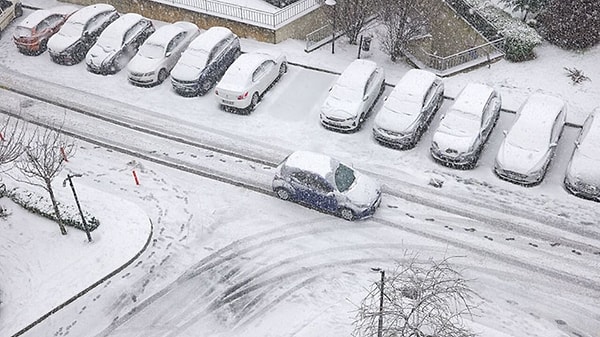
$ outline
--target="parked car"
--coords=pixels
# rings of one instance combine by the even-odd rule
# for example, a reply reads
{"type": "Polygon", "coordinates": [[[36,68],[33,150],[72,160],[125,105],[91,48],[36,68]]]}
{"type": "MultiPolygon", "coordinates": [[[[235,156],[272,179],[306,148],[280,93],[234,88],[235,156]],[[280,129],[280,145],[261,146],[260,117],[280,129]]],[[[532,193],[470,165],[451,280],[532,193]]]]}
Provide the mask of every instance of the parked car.
{"type": "Polygon", "coordinates": [[[600,107],[590,114],[584,123],[575,144],[575,148],[569,162],[564,180],[564,185],[569,192],[579,197],[600,202],[600,107]]]}
{"type": "Polygon", "coordinates": [[[170,72],[180,58],[182,53],[196,36],[200,33],[199,29],[195,24],[184,21],[180,21],[167,25],[161,27],[145,41],[136,54],[127,65],[129,82],[133,84],[143,86],[147,86],[161,83],[168,77],[170,72]]]}
{"type": "Polygon", "coordinates": [[[384,70],[374,62],[369,60],[357,59],[350,64],[337,79],[323,105],[321,108],[320,117],[321,124],[326,128],[341,131],[353,131],[359,129],[377,100],[384,90],[384,70]]]}
{"type": "Polygon", "coordinates": [[[107,26],[119,18],[119,14],[112,5],[104,4],[96,4],[82,8],[68,18],[59,31],[48,40],[48,50],[52,60],[57,63],[70,65],[78,63],[82,61],[91,47],[95,44],[99,36],[107,26]]]}
{"type": "Polygon", "coordinates": [[[244,54],[237,58],[225,73],[215,88],[215,96],[220,106],[242,109],[248,112],[253,111],[266,91],[287,71],[287,63],[285,55],[280,52],[268,51],[258,51],[244,54]]]}
{"type": "Polygon", "coordinates": [[[375,180],[328,156],[317,153],[305,151],[296,151],[283,160],[277,168],[272,184],[273,190],[280,199],[299,202],[320,210],[336,214],[347,220],[352,220],[366,217],[374,214],[381,201],[381,187],[375,180]]]}
{"type": "Polygon", "coordinates": [[[194,39],[183,53],[181,57],[171,72],[171,81],[174,89],[179,95],[189,96],[204,95],[218,82],[229,67],[241,54],[239,38],[227,28],[223,27],[212,27],[194,39]]]}
{"type": "Polygon", "coordinates": [[[24,54],[33,55],[38,55],[44,52],[47,48],[48,39],[58,31],[69,17],[79,9],[73,6],[58,6],[53,8],[37,10],[29,15],[17,25],[13,34],[13,40],[20,52],[24,54]]]}
{"type": "Polygon", "coordinates": [[[491,87],[480,83],[468,83],[459,94],[450,109],[442,116],[438,127],[433,136],[430,152],[433,158],[444,165],[463,168],[472,168],[476,165],[481,152],[499,117],[501,105],[501,98],[499,93],[491,87]]]}
{"type": "Polygon", "coordinates": [[[11,0],[13,1],[5,0],[0,0],[0,38],[2,35],[2,33],[11,22],[18,17],[21,17],[23,14],[23,12],[21,0],[11,0]]]}
{"type": "Polygon", "coordinates": [[[534,93],[526,100],[517,113],[516,120],[510,130],[505,133],[505,137],[497,154],[494,167],[495,173],[501,178],[511,182],[529,186],[541,183],[546,173],[548,167],[554,155],[557,143],[561,135],[566,116],[566,106],[563,100],[553,96],[541,93],[534,93]]]}
{"type": "Polygon", "coordinates": [[[426,70],[412,69],[404,75],[386,99],[381,109],[375,117],[373,131],[374,138],[380,143],[392,147],[405,149],[414,147],[428,127],[432,118],[439,109],[444,99],[444,85],[441,78],[426,70]]]}
{"type": "Polygon", "coordinates": [[[145,42],[147,38],[155,32],[155,28],[152,22],[148,19],[136,13],[128,13],[123,15],[110,25],[102,32],[97,41],[91,48],[86,55],[86,63],[88,71],[95,73],[107,75],[116,73],[123,69],[131,59],[137,52],[140,46],[145,42]]]}

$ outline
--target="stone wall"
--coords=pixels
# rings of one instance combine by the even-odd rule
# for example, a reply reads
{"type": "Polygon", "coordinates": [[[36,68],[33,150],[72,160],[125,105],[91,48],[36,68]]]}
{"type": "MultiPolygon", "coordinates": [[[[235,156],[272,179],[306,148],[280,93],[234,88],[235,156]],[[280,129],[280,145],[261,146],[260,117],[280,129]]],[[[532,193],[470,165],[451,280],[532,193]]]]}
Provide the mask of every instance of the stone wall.
{"type": "Polygon", "coordinates": [[[289,38],[300,39],[304,39],[307,34],[322,26],[321,22],[326,22],[323,8],[318,8],[278,29],[259,27],[232,20],[197,12],[167,4],[145,0],[63,0],[61,1],[81,5],[89,5],[99,3],[107,3],[113,5],[119,12],[124,13],[134,12],[155,20],[168,22],[185,21],[193,22],[202,29],[207,29],[214,26],[221,26],[229,28],[240,37],[254,39],[258,41],[272,43],[278,43],[289,38]]]}

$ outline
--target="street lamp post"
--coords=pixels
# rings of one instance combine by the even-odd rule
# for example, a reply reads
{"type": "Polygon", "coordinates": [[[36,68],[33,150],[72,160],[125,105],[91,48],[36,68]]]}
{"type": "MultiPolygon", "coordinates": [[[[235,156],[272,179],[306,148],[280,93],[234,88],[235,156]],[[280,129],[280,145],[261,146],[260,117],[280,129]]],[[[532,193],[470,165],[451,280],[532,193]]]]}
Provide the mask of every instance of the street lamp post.
{"type": "Polygon", "coordinates": [[[335,52],[335,44],[336,24],[336,1],[334,0],[325,0],[325,4],[331,7],[333,11],[332,20],[332,30],[333,28],[332,37],[332,46],[331,51],[333,55],[335,52]]]}
{"type": "Polygon", "coordinates": [[[371,268],[371,270],[376,272],[380,272],[381,276],[380,291],[380,299],[379,312],[378,333],[378,337],[382,337],[383,325],[383,308],[384,292],[384,288],[385,272],[383,269],[379,268],[371,268]]]}
{"type": "Polygon", "coordinates": [[[74,196],[75,201],[79,211],[82,221],[83,226],[89,243],[90,242],[92,241],[91,235],[88,228],[87,224],[78,199],[72,180],[73,177],[80,177],[83,175],[79,174],[68,174],[64,181],[63,182],[63,187],[66,187],[66,184],[67,180],[68,180],[74,196]]]}

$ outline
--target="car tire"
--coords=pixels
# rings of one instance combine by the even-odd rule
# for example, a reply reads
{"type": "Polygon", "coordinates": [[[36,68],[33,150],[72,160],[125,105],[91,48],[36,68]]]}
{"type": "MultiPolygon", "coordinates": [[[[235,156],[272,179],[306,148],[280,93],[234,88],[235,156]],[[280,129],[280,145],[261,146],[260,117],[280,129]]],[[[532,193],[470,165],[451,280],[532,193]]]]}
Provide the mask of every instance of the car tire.
{"type": "Polygon", "coordinates": [[[17,6],[16,4],[15,11],[15,17],[21,17],[23,15],[23,11],[22,6],[23,5],[19,4],[17,6]]]}
{"type": "Polygon", "coordinates": [[[351,209],[347,208],[342,208],[339,212],[340,215],[344,220],[351,221],[355,219],[355,217],[354,213],[351,209]]]}
{"type": "Polygon", "coordinates": [[[283,62],[280,67],[279,71],[279,75],[280,77],[284,75],[287,71],[287,63],[285,62],[283,62]]]}
{"type": "Polygon", "coordinates": [[[259,94],[256,92],[255,92],[252,97],[251,102],[248,108],[248,112],[254,111],[254,110],[258,104],[260,100],[259,94]]]}
{"type": "Polygon", "coordinates": [[[286,200],[286,201],[290,200],[291,196],[290,192],[286,189],[282,188],[279,188],[275,190],[275,193],[279,199],[286,200]]]}
{"type": "Polygon", "coordinates": [[[207,79],[201,84],[200,88],[200,92],[203,94],[207,93],[213,86],[213,82],[212,81],[207,79]]]}
{"type": "Polygon", "coordinates": [[[159,85],[160,84],[164,82],[164,81],[168,76],[168,72],[164,68],[159,71],[159,72],[157,81],[159,85]]]}
{"type": "Polygon", "coordinates": [[[38,52],[37,50],[37,55],[39,55],[43,53],[43,52],[47,50],[47,40],[44,40],[40,42],[38,52]]]}

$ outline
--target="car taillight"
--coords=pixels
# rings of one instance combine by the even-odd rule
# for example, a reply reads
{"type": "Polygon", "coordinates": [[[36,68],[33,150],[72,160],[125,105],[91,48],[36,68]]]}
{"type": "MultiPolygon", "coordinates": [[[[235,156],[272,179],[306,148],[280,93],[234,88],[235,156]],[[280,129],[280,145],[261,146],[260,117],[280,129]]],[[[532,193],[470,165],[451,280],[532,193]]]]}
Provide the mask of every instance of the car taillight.
{"type": "Polygon", "coordinates": [[[248,92],[246,92],[243,94],[238,96],[237,99],[240,100],[241,100],[247,97],[248,96],[248,92]]]}

